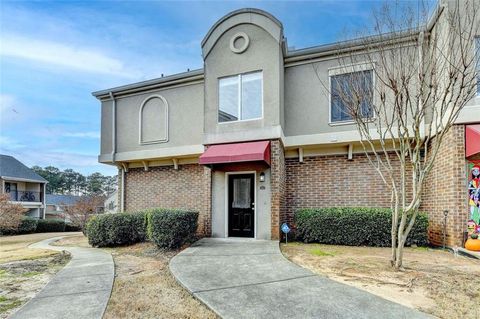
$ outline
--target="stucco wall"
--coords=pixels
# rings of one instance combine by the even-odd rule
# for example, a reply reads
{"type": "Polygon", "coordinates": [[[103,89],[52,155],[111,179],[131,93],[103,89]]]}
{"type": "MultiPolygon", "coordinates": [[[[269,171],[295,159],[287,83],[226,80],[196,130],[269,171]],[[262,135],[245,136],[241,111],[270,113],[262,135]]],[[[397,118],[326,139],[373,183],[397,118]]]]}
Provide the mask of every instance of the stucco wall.
{"type": "MultiPolygon", "coordinates": [[[[190,85],[173,88],[154,91],[125,97],[117,98],[116,103],[116,137],[117,153],[150,151],[159,149],[179,147],[193,145],[199,145],[202,143],[203,123],[203,84],[194,84],[190,85]],[[157,95],[164,97],[168,104],[168,141],[165,142],[142,145],[139,141],[139,118],[141,105],[148,98],[157,95]]],[[[112,148],[112,101],[104,101],[102,104],[102,115],[101,154],[107,154],[111,152],[112,148]]],[[[140,158],[143,156],[139,153],[140,158]]]]}
{"type": "MultiPolygon", "coordinates": [[[[271,203],[270,169],[260,169],[246,164],[239,171],[245,171],[256,170],[257,174],[256,174],[255,223],[255,233],[257,239],[271,239],[270,227],[271,203]],[[259,176],[261,172],[265,172],[265,182],[260,182],[259,176]]],[[[226,208],[226,199],[227,193],[226,184],[228,175],[223,171],[213,171],[212,176],[212,236],[222,238],[226,237],[226,227],[228,219],[226,208]]]]}
{"type": "Polygon", "coordinates": [[[280,85],[283,71],[283,59],[279,43],[266,31],[258,26],[251,24],[240,24],[224,32],[213,47],[205,60],[205,110],[204,143],[207,144],[254,139],[279,138],[281,133],[281,110],[283,89],[280,85]],[[218,79],[224,77],[254,71],[263,71],[263,118],[258,120],[218,123],[218,79]],[[241,54],[234,53],[230,49],[230,40],[237,32],[243,32],[247,34],[250,40],[249,48],[241,54]]]}

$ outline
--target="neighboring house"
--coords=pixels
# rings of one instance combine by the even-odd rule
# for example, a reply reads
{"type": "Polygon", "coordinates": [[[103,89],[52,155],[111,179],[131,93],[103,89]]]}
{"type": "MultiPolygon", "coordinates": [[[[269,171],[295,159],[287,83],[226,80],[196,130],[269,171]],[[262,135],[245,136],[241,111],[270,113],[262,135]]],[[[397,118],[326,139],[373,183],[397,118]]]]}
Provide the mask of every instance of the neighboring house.
{"type": "Polygon", "coordinates": [[[66,219],[65,212],[66,207],[75,205],[78,200],[82,198],[82,196],[71,195],[53,194],[46,194],[46,207],[45,218],[50,219],[66,219]]]}
{"type": "Polygon", "coordinates": [[[109,195],[108,196],[104,203],[104,209],[106,213],[114,213],[118,212],[118,191],[114,191],[109,195]]]}
{"type": "Polygon", "coordinates": [[[45,215],[45,194],[47,181],[42,177],[13,157],[6,155],[0,155],[0,171],[1,193],[8,193],[12,202],[21,204],[27,211],[25,214],[31,217],[44,219],[45,215]]]}
{"type": "MultiPolygon", "coordinates": [[[[284,222],[292,223],[295,210],[302,207],[354,206],[390,207],[390,197],[381,180],[364,155],[355,125],[342,111],[332,107],[328,91],[318,80],[325,82],[341,73],[336,56],[337,49],[348,50],[359,43],[352,41],[297,50],[288,49],[281,22],[267,12],[255,9],[241,9],[228,14],[215,23],[200,43],[205,66],[201,69],[92,93],[101,103],[101,151],[98,161],[119,167],[118,211],[133,211],[153,207],[187,208],[199,211],[199,232],[214,237],[242,236],[263,239],[280,239],[280,225],[284,222]]],[[[467,217],[465,132],[474,132],[480,121],[480,98],[476,98],[465,108],[440,151],[438,164],[430,180],[422,209],[430,214],[430,241],[439,245],[442,241],[443,209],[449,209],[447,245],[461,245],[467,217]]],[[[468,153],[469,159],[479,156],[480,148],[468,153]]],[[[448,8],[444,9],[434,21],[440,21],[448,8]]]]}
{"type": "MultiPolygon", "coordinates": [[[[68,207],[75,205],[79,201],[83,199],[88,199],[88,196],[69,195],[59,194],[46,194],[46,218],[51,219],[56,219],[56,218],[69,220],[68,216],[65,214],[68,207]]],[[[98,203],[98,206],[95,206],[95,213],[99,214],[104,213],[103,199],[100,198],[95,200],[95,203],[98,203]]]]}

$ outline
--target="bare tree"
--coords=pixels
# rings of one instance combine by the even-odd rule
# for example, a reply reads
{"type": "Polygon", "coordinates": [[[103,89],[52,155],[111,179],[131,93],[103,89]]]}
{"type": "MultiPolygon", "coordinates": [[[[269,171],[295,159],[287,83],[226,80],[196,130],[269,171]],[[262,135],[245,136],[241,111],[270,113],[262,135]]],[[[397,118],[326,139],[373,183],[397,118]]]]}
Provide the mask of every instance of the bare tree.
{"type": "Polygon", "coordinates": [[[87,196],[78,200],[74,205],[66,206],[64,210],[66,217],[70,220],[72,224],[79,227],[83,231],[84,231],[86,224],[92,215],[94,215],[101,212],[99,210],[103,208],[104,197],[100,196],[87,196]]]}
{"type": "Polygon", "coordinates": [[[10,194],[0,194],[0,228],[4,231],[13,231],[17,229],[20,225],[26,211],[20,204],[10,202],[10,194]]]}
{"type": "MultiPolygon", "coordinates": [[[[392,246],[391,263],[397,269],[402,268],[404,245],[417,217],[426,178],[431,170],[443,140],[464,107],[475,95],[477,89],[478,67],[476,58],[479,53],[474,41],[479,32],[478,14],[480,1],[459,1],[451,0],[439,4],[432,15],[423,3],[411,7],[412,2],[386,2],[374,16],[374,35],[359,38],[355,44],[355,49],[338,49],[338,61],[341,71],[340,76],[331,78],[329,85],[324,84],[332,98],[332,107],[339,107],[355,122],[365,154],[391,193],[392,220],[391,237],[392,246]]],[[[318,76],[317,66],[312,64],[318,76]]]]}

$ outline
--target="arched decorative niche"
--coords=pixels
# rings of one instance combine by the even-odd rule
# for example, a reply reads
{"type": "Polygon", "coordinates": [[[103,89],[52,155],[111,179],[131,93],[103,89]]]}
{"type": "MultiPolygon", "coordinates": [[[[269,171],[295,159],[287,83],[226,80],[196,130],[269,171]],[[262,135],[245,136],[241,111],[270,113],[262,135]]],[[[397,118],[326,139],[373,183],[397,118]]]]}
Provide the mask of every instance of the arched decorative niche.
{"type": "Polygon", "coordinates": [[[168,141],[168,104],[166,99],[160,95],[153,95],[146,98],[142,103],[139,110],[139,144],[147,144],[164,143],[168,141]]]}
{"type": "MultiPolygon", "coordinates": [[[[263,29],[271,35],[276,41],[284,46],[283,26],[279,20],[266,11],[250,8],[246,8],[233,11],[223,17],[212,26],[202,41],[201,45],[202,47],[202,53],[204,60],[205,60],[221,36],[227,31],[240,24],[253,24],[263,29]]],[[[231,42],[230,49],[236,53],[243,53],[248,47],[249,40],[244,37],[244,45],[237,49],[231,42]]],[[[238,33],[234,38],[238,39],[238,33]]]]}

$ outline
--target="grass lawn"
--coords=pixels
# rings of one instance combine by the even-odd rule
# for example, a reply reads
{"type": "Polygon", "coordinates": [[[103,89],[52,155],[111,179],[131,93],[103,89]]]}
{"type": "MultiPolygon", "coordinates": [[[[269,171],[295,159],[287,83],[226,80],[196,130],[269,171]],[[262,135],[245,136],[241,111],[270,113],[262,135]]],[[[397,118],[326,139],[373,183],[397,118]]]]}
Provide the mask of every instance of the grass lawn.
{"type": "MultiPolygon", "coordinates": [[[[116,274],[112,294],[103,319],[116,318],[216,318],[215,314],[192,296],[175,281],[168,268],[169,260],[179,251],[169,251],[159,250],[153,243],[140,243],[135,245],[115,248],[106,248],[114,258],[116,274]]],[[[55,244],[59,245],[67,245],[89,247],[86,237],[82,235],[63,239],[55,244]]]]}
{"type": "Polygon", "coordinates": [[[386,248],[341,246],[314,244],[295,243],[281,244],[281,249],[284,255],[293,262],[311,270],[316,273],[370,292],[395,302],[414,308],[441,318],[480,318],[480,260],[459,256],[455,256],[451,253],[427,248],[406,248],[404,259],[405,271],[394,271],[389,265],[390,249],[386,248]]]}
{"type": "Polygon", "coordinates": [[[34,234],[0,237],[0,318],[5,318],[16,310],[43,288],[48,281],[69,261],[70,255],[65,253],[39,249],[29,249],[27,245],[49,238],[73,233],[41,233],[34,234]]]}

